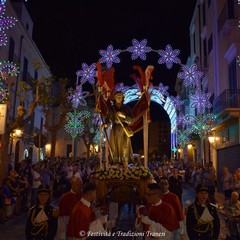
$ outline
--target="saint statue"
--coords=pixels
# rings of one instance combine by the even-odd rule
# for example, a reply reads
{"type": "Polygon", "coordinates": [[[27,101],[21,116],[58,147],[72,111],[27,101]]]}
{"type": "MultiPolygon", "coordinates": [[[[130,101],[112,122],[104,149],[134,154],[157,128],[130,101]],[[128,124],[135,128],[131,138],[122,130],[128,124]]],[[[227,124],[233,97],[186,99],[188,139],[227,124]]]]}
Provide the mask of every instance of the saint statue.
{"type": "Polygon", "coordinates": [[[133,117],[130,107],[124,104],[123,105],[124,99],[124,95],[120,90],[114,93],[113,105],[110,106],[106,121],[107,126],[109,126],[111,122],[112,126],[110,133],[110,137],[109,141],[112,154],[111,153],[112,162],[116,164],[120,164],[127,167],[128,162],[132,161],[133,157],[133,154],[131,142],[131,136],[133,135],[128,126],[132,123],[133,117]]]}

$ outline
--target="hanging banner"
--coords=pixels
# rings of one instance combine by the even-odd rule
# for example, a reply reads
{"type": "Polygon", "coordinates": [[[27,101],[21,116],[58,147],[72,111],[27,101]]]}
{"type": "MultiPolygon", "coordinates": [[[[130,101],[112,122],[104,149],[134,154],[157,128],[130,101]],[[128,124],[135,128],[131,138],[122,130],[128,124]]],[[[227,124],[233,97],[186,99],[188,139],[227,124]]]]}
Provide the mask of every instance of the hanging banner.
{"type": "Polygon", "coordinates": [[[4,134],[5,132],[6,122],[7,108],[7,104],[0,104],[0,135],[4,134]]]}

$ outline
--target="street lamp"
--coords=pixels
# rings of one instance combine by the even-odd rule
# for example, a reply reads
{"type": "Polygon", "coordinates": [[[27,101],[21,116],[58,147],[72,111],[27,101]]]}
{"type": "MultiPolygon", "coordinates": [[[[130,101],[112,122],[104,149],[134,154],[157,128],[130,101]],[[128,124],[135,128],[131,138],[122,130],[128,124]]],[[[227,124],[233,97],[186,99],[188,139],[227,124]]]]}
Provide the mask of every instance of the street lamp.
{"type": "Polygon", "coordinates": [[[213,134],[209,134],[208,137],[209,142],[212,146],[215,142],[216,138],[213,134]]]}
{"type": "Polygon", "coordinates": [[[217,169],[216,166],[217,168],[217,149],[216,145],[218,137],[217,139],[216,134],[216,132],[214,131],[208,135],[208,139],[210,146],[210,159],[213,164],[214,168],[217,169]]]}

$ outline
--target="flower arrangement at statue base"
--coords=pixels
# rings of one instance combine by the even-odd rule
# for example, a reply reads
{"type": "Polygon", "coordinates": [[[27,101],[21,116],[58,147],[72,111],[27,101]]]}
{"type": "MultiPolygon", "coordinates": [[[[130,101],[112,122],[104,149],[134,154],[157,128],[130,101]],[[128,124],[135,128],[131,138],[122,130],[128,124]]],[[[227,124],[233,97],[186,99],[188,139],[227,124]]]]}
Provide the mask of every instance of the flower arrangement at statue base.
{"type": "Polygon", "coordinates": [[[111,180],[115,179],[122,180],[127,179],[132,180],[149,179],[153,177],[152,173],[151,172],[148,168],[142,166],[136,167],[138,166],[131,166],[127,168],[122,168],[115,166],[111,166],[107,168],[102,167],[96,170],[95,178],[102,180],[111,180]]]}
{"type": "MultiPolygon", "coordinates": [[[[95,176],[95,180],[97,185],[97,192],[98,198],[102,200],[108,195],[109,191],[115,189],[119,189],[114,193],[116,194],[119,192],[124,192],[123,188],[124,189],[129,189],[129,191],[134,190],[138,192],[139,198],[138,200],[141,201],[144,197],[148,182],[153,176],[149,169],[145,167],[141,166],[139,167],[133,166],[126,168],[121,168],[117,166],[111,166],[107,168],[102,167],[96,170],[95,176]]],[[[112,198],[120,200],[121,196],[116,196],[112,198]]],[[[130,191],[123,194],[126,196],[130,195],[130,191]]],[[[133,199],[129,199],[129,203],[130,201],[133,199]]]]}

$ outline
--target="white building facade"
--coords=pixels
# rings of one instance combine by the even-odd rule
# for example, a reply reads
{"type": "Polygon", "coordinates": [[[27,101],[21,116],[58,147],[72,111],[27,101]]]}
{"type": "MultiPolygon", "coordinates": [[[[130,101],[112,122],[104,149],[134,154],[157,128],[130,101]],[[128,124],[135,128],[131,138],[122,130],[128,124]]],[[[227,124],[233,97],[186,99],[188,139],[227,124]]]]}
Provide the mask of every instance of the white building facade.
{"type": "Polygon", "coordinates": [[[240,46],[240,29],[239,25],[240,15],[240,5],[238,0],[198,0],[195,8],[190,27],[190,36],[191,52],[188,60],[191,64],[195,62],[200,70],[205,74],[202,80],[202,88],[203,92],[212,94],[212,101],[213,105],[210,112],[214,113],[217,118],[217,123],[212,132],[214,136],[214,142],[210,144],[206,138],[204,148],[206,162],[213,162],[218,174],[218,180],[222,175],[222,167],[227,166],[232,172],[240,167],[240,89],[240,68],[239,64],[240,46]]]}
{"type": "MultiPolygon", "coordinates": [[[[14,80],[9,94],[11,97],[7,116],[7,122],[16,119],[18,106],[22,105],[27,112],[34,97],[34,93],[33,92],[26,94],[24,101],[20,102],[17,96],[17,91],[19,88],[19,83],[24,81],[31,86],[32,82],[32,79],[40,79],[41,76],[50,77],[51,73],[40,52],[39,51],[32,38],[33,28],[33,22],[23,2],[7,0],[5,4],[6,8],[6,15],[17,19],[16,25],[12,28],[6,31],[8,41],[6,46],[0,46],[0,62],[7,61],[15,63],[19,68],[19,74],[14,80]],[[43,66],[40,70],[36,70],[33,63],[37,61],[43,66]]],[[[8,150],[9,161],[12,165],[16,166],[22,159],[31,158],[33,163],[44,158],[45,149],[36,148],[33,141],[35,136],[41,133],[47,136],[47,132],[44,127],[45,117],[41,107],[37,106],[31,120],[23,127],[21,135],[12,134],[12,135],[8,150]]]]}

